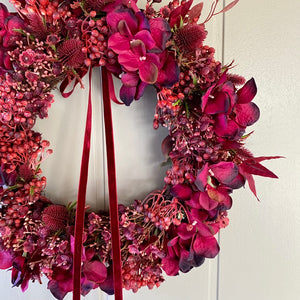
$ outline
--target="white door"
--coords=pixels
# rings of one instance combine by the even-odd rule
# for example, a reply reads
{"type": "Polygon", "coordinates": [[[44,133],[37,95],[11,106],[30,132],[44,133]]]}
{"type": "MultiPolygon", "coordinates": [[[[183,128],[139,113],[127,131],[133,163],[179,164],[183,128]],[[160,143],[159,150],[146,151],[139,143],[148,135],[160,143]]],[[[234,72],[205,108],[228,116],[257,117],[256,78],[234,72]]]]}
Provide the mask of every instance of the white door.
{"type": "MultiPolygon", "coordinates": [[[[139,293],[123,292],[126,300],[148,299],[167,300],[300,300],[300,144],[298,133],[300,126],[300,83],[300,63],[299,52],[300,48],[299,23],[300,1],[292,0],[281,1],[241,0],[237,6],[227,13],[224,20],[222,15],[212,19],[207,27],[209,32],[208,41],[209,45],[216,47],[218,58],[229,64],[234,58],[236,66],[234,72],[248,78],[255,77],[258,88],[258,94],[255,101],[261,109],[261,118],[254,128],[255,132],[247,142],[248,147],[256,156],[269,155],[284,155],[285,159],[265,162],[265,164],[280,177],[276,180],[256,177],[257,190],[261,200],[259,203],[248,189],[236,191],[233,196],[234,204],[229,214],[230,224],[221,234],[220,239],[221,251],[217,259],[207,261],[201,267],[176,277],[168,277],[159,289],[150,290],[142,289],[139,293]]],[[[160,142],[166,133],[162,130],[154,132],[152,128],[153,111],[155,98],[154,92],[148,89],[145,97],[128,108],[119,106],[113,104],[113,111],[117,164],[119,202],[127,203],[161,185],[163,172],[159,166],[163,158],[160,152],[160,142]]],[[[57,94],[48,119],[38,122],[37,127],[51,143],[54,153],[44,164],[43,170],[48,180],[47,195],[57,203],[67,203],[76,199],[88,91],[78,89],[69,99],[63,99],[57,94]]],[[[88,197],[88,202],[92,208],[107,208],[107,194],[105,186],[105,159],[103,147],[103,126],[100,118],[101,108],[99,81],[99,73],[95,72],[93,82],[94,122],[88,197]]],[[[1,299],[50,300],[52,297],[45,284],[30,283],[29,288],[24,294],[17,288],[10,288],[10,273],[1,270],[0,277],[1,299]]],[[[114,299],[96,290],[90,293],[85,299],[114,299]]],[[[206,0],[204,4],[209,9],[211,1],[206,0]]],[[[73,299],[71,294],[64,299],[73,299]]]]}

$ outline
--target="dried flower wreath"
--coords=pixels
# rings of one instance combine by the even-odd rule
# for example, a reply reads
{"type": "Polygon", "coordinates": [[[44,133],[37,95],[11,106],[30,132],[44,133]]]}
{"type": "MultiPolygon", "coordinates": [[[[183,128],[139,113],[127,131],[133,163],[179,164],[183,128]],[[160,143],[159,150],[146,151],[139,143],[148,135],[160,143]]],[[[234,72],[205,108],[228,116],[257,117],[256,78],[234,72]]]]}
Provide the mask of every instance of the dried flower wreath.
{"type": "MultiPolygon", "coordinates": [[[[48,287],[58,300],[73,290],[74,300],[98,287],[110,294],[116,293],[116,299],[122,299],[122,286],[135,292],[143,286],[154,287],[163,282],[162,269],[168,275],[175,275],[201,265],[205,258],[213,258],[219,253],[219,246],[214,235],[228,224],[227,211],[232,205],[231,192],[247,184],[257,198],[253,175],[277,178],[259,162],[277,157],[254,157],[243,145],[249,134],[245,134],[246,128],[259,120],[259,108],[252,101],[257,91],[254,79],[247,81],[241,76],[231,74],[232,65],[224,66],[214,59],[214,49],[203,44],[207,34],[204,26],[212,17],[233,7],[239,0],[234,1],[218,12],[217,7],[219,0],[215,0],[205,21],[198,23],[203,3],[192,6],[192,0],[174,0],[157,11],[153,5],[161,0],[149,0],[144,10],[139,9],[134,0],[11,0],[18,13],[10,13],[4,4],[0,4],[0,230],[0,269],[11,269],[13,286],[20,286],[23,291],[27,289],[29,280],[40,281],[42,273],[49,279],[48,287]],[[52,203],[44,194],[46,180],[39,165],[51,152],[48,141],[43,140],[41,133],[32,130],[37,117],[46,118],[53,99],[52,91],[59,82],[63,97],[68,97],[85,74],[94,67],[102,67],[104,97],[106,101],[107,140],[113,147],[110,110],[110,99],[120,104],[114,93],[112,74],[121,78],[120,100],[127,105],[141,98],[147,85],[153,85],[157,92],[157,102],[153,124],[155,129],[161,125],[168,128],[169,134],[162,143],[162,150],[171,166],[166,173],[162,189],[151,192],[142,200],[137,200],[129,207],[112,203],[109,214],[85,211],[85,189],[89,141],[91,108],[89,103],[78,203],[65,206],[52,203]],[[64,91],[72,81],[74,85],[69,93],[64,91]]],[[[113,194],[115,187],[113,164],[109,170],[112,179],[109,184],[113,194]]],[[[114,161],[112,153],[107,162],[114,161]]]]}

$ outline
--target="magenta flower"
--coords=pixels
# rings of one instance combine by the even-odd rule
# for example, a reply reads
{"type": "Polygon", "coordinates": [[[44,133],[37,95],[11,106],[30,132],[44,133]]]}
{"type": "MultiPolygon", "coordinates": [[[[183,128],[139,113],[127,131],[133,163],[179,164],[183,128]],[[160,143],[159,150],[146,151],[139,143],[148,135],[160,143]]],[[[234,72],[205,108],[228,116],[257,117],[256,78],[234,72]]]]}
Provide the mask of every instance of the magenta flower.
{"type": "Polygon", "coordinates": [[[10,252],[8,251],[0,250],[0,269],[7,269],[11,267],[12,267],[14,258],[10,252]]]}
{"type": "Polygon", "coordinates": [[[251,102],[256,94],[257,90],[255,82],[253,78],[248,81],[241,89],[236,92],[234,86],[231,81],[227,81],[227,76],[225,71],[217,83],[212,85],[202,97],[201,107],[203,112],[211,115],[215,115],[215,131],[218,136],[234,140],[239,139],[244,133],[246,127],[255,123],[259,117],[259,109],[255,103],[251,102]]]}
{"type": "Polygon", "coordinates": [[[107,17],[107,21],[113,33],[108,42],[108,47],[118,54],[118,60],[122,67],[124,72],[122,79],[123,86],[120,91],[120,97],[127,106],[135,99],[139,99],[143,94],[145,88],[149,84],[171,85],[177,81],[179,73],[174,57],[166,55],[166,53],[162,55],[158,54],[165,50],[166,41],[170,38],[171,34],[170,28],[167,22],[163,18],[158,18],[149,23],[144,14],[140,10],[135,13],[130,9],[126,8],[119,8],[109,13],[107,17]],[[169,79],[165,75],[167,67],[170,71],[169,79]]]}
{"type": "Polygon", "coordinates": [[[206,225],[202,223],[198,223],[194,226],[190,224],[182,223],[174,229],[174,238],[169,241],[167,245],[167,256],[162,259],[162,268],[169,276],[177,275],[179,270],[185,273],[189,271],[194,267],[198,267],[203,263],[205,258],[213,258],[219,253],[219,246],[216,240],[213,236],[212,233],[206,225]]]}

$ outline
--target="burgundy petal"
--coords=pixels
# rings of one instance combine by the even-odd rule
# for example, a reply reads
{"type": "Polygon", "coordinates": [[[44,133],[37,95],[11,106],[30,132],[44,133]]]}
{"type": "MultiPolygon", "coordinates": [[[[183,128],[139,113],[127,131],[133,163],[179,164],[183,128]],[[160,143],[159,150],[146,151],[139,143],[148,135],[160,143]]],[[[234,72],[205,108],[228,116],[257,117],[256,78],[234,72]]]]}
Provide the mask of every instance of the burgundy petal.
{"type": "Polygon", "coordinates": [[[136,91],[136,87],[130,87],[123,85],[122,86],[120,90],[120,98],[124,103],[125,105],[129,106],[132,102],[134,99],[136,91]]]}
{"type": "Polygon", "coordinates": [[[159,54],[161,65],[158,76],[156,84],[157,84],[164,87],[171,87],[176,83],[179,81],[179,75],[180,71],[177,63],[173,55],[168,52],[169,51],[164,51],[163,53],[159,54]]]}
{"type": "Polygon", "coordinates": [[[107,276],[107,269],[103,263],[99,261],[95,260],[96,261],[90,261],[83,264],[83,272],[88,280],[98,284],[105,281],[105,280],[107,276]]]}
{"type": "Polygon", "coordinates": [[[205,188],[206,184],[207,186],[208,170],[208,164],[206,163],[202,168],[202,169],[198,171],[196,180],[194,182],[197,187],[200,191],[204,192],[205,188]]]}
{"type": "Polygon", "coordinates": [[[203,256],[207,258],[213,258],[218,254],[219,250],[219,246],[216,240],[213,236],[208,237],[204,237],[198,234],[195,239],[193,244],[193,248],[196,254],[203,256]]]}
{"type": "Polygon", "coordinates": [[[91,290],[97,288],[98,286],[98,285],[90,281],[85,277],[84,277],[82,278],[81,279],[81,294],[82,296],[86,296],[91,290]]]}
{"type": "Polygon", "coordinates": [[[161,149],[163,154],[165,157],[166,158],[168,158],[169,154],[172,149],[173,145],[173,143],[172,139],[170,135],[168,135],[163,141],[161,145],[161,149]]]}
{"type": "Polygon", "coordinates": [[[167,275],[172,276],[178,275],[179,269],[179,261],[175,258],[170,257],[166,257],[162,259],[162,268],[166,273],[167,275]]]}
{"type": "Polygon", "coordinates": [[[243,104],[251,102],[255,96],[257,92],[257,89],[256,84],[254,78],[251,78],[250,80],[246,82],[244,86],[237,92],[238,98],[238,104],[243,104]]]}
{"type": "Polygon", "coordinates": [[[62,299],[66,296],[67,292],[62,291],[59,285],[59,282],[55,280],[50,280],[47,287],[51,292],[54,297],[59,300],[64,300],[62,299]]]}
{"type": "Polygon", "coordinates": [[[137,20],[132,10],[128,9],[121,8],[113,11],[107,14],[106,19],[108,24],[113,32],[117,32],[119,22],[124,20],[127,24],[130,29],[131,33],[134,34],[136,33],[138,25],[137,20]]]}
{"type": "Polygon", "coordinates": [[[241,137],[244,132],[244,128],[243,130],[235,121],[226,118],[228,117],[224,114],[219,114],[216,119],[215,126],[215,133],[219,136],[227,138],[232,140],[241,137]]]}
{"type": "Polygon", "coordinates": [[[191,195],[192,195],[192,191],[190,187],[188,185],[184,184],[178,184],[176,185],[171,187],[170,191],[173,196],[179,198],[181,200],[186,200],[190,199],[191,195]]]}
{"type": "Polygon", "coordinates": [[[227,184],[225,184],[229,187],[233,189],[238,189],[244,186],[245,184],[245,180],[244,176],[242,176],[239,172],[238,174],[231,182],[227,184]]]}
{"type": "Polygon", "coordinates": [[[220,163],[212,165],[210,168],[210,169],[213,173],[213,177],[214,177],[221,183],[225,184],[230,184],[233,179],[238,175],[238,169],[237,165],[232,162],[220,162],[220,163]]]}
{"type": "Polygon", "coordinates": [[[143,96],[145,89],[148,85],[148,83],[142,82],[140,82],[137,87],[135,98],[137,100],[141,98],[143,96]]]}
{"type": "Polygon", "coordinates": [[[135,15],[138,21],[138,29],[139,31],[144,30],[148,30],[149,32],[150,28],[150,25],[148,20],[143,12],[139,10],[139,11],[135,13],[135,15]]]}
{"type": "Polygon", "coordinates": [[[210,97],[212,91],[216,85],[217,84],[213,84],[206,92],[202,97],[201,108],[203,112],[207,104],[210,97]]]}
{"type": "Polygon", "coordinates": [[[193,267],[191,263],[190,258],[189,251],[185,250],[186,249],[181,249],[180,253],[179,266],[180,270],[184,273],[187,273],[193,267]]]}
{"type": "Polygon", "coordinates": [[[204,110],[205,113],[210,114],[224,113],[228,112],[230,105],[230,99],[226,92],[220,92],[216,94],[215,93],[214,98],[209,98],[204,110]]]}
{"type": "Polygon", "coordinates": [[[172,247],[176,245],[178,241],[179,237],[177,236],[172,239],[168,241],[167,245],[168,247],[172,247]]]}
{"type": "Polygon", "coordinates": [[[201,192],[199,199],[199,200],[201,207],[208,211],[209,211],[217,207],[218,206],[218,202],[214,201],[208,196],[207,192],[201,192]]]}
{"type": "Polygon", "coordinates": [[[200,198],[201,192],[197,192],[193,193],[189,201],[184,202],[191,207],[196,209],[200,209],[201,208],[200,201],[199,196],[200,198]]]}
{"type": "Polygon", "coordinates": [[[99,284],[100,289],[102,290],[109,295],[113,295],[114,293],[114,286],[113,275],[112,266],[109,266],[107,270],[107,277],[105,281],[99,284]]]}
{"type": "Polygon", "coordinates": [[[128,87],[136,87],[138,85],[139,77],[137,73],[133,72],[130,72],[123,74],[121,80],[124,85],[128,87]]]}
{"type": "Polygon", "coordinates": [[[249,103],[236,105],[235,110],[236,115],[236,119],[235,119],[238,124],[245,127],[247,126],[251,126],[253,124],[258,120],[260,115],[260,111],[258,107],[255,103],[251,102],[249,103]]]}
{"type": "Polygon", "coordinates": [[[196,230],[194,226],[190,224],[182,223],[177,227],[177,233],[180,238],[184,240],[187,240],[191,238],[194,234],[196,230]]]}
{"type": "Polygon", "coordinates": [[[230,197],[227,192],[222,189],[214,188],[209,185],[207,187],[207,191],[208,195],[212,200],[217,202],[218,203],[224,203],[226,207],[231,203],[230,197]]]}

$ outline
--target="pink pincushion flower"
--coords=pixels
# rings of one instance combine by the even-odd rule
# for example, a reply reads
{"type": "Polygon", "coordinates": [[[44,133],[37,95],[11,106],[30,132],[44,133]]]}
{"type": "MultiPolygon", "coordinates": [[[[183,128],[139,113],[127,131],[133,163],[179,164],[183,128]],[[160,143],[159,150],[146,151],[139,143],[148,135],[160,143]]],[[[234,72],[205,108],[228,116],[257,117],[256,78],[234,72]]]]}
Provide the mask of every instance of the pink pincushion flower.
{"type": "Polygon", "coordinates": [[[21,66],[29,67],[34,61],[34,59],[36,54],[32,49],[28,49],[24,51],[19,55],[19,59],[21,66]]]}

